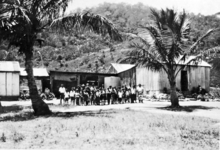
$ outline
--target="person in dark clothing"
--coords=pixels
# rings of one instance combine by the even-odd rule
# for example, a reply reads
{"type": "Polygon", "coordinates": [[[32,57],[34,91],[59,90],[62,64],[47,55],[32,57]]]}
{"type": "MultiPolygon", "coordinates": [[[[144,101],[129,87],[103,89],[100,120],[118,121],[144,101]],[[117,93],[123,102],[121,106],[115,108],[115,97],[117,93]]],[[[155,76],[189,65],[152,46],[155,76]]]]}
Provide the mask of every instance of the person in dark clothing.
{"type": "Polygon", "coordinates": [[[201,101],[205,101],[206,97],[208,92],[203,88],[199,85],[197,88],[197,99],[200,99],[201,101]]]}
{"type": "Polygon", "coordinates": [[[95,101],[96,105],[100,105],[100,99],[101,93],[99,89],[98,89],[95,94],[95,101]]]}
{"type": "Polygon", "coordinates": [[[131,89],[131,103],[135,103],[133,102],[136,101],[136,86],[134,85],[131,89]]]}
{"type": "Polygon", "coordinates": [[[107,102],[109,106],[110,104],[111,96],[111,92],[109,88],[107,88],[106,90],[107,102]]]}

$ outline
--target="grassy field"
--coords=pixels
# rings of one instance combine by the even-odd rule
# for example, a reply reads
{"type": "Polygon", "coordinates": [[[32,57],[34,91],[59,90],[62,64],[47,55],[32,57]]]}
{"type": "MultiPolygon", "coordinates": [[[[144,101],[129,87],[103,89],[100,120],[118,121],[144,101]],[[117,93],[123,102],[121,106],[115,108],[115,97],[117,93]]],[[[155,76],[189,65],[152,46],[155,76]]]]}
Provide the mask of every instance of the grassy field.
{"type": "Polygon", "coordinates": [[[156,114],[143,111],[136,111],[128,109],[124,110],[116,110],[90,111],[77,113],[72,112],[62,113],[55,113],[51,116],[43,117],[34,117],[31,113],[31,109],[27,107],[24,109],[20,109],[15,113],[9,112],[0,115],[1,122],[0,123],[0,148],[3,149],[19,148],[26,149],[30,149],[34,148],[41,149],[85,149],[89,150],[98,149],[108,149],[115,150],[128,149],[159,150],[186,150],[219,150],[219,126],[214,126],[220,121],[207,118],[187,116],[182,116],[167,114],[156,114]]]}

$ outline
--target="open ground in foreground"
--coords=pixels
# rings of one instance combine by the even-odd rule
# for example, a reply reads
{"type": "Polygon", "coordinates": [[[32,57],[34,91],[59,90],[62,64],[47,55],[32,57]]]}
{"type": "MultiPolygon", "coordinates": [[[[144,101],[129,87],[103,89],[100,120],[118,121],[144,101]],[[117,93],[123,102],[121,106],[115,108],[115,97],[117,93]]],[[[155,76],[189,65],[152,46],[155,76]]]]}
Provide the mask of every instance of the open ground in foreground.
{"type": "Polygon", "coordinates": [[[197,113],[200,109],[207,112],[213,109],[218,110],[218,107],[210,107],[210,109],[193,105],[195,107],[184,107],[180,112],[160,105],[153,110],[155,103],[153,103],[151,108],[149,104],[147,108],[145,104],[123,105],[119,107],[117,106],[107,106],[110,108],[100,107],[88,107],[86,111],[84,107],[58,106],[51,105],[50,107],[54,112],[52,116],[38,117],[32,116],[32,109],[28,106],[4,106],[10,110],[0,115],[1,120],[0,133],[0,148],[4,149],[15,148],[25,148],[30,149],[34,148],[43,149],[47,148],[64,149],[114,149],[118,150],[125,149],[164,150],[173,149],[171,150],[188,149],[199,150],[203,149],[208,150],[219,150],[219,127],[219,119],[204,117],[197,115],[190,115],[193,113],[197,113]],[[13,107],[17,107],[16,113],[12,111],[13,107]],[[150,111],[143,111],[148,109],[150,111]],[[139,105],[144,107],[138,107],[139,105]]]}

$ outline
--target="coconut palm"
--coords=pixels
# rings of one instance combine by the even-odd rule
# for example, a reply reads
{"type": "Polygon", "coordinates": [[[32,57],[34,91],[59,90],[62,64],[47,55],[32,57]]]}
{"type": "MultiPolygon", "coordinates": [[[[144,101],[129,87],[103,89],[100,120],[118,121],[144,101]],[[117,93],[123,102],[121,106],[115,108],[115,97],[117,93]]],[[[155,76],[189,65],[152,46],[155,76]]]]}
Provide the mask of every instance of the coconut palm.
{"type": "Polygon", "coordinates": [[[0,40],[8,40],[9,44],[15,46],[19,48],[19,52],[24,54],[25,58],[25,66],[28,76],[28,84],[30,91],[30,95],[35,115],[46,115],[51,113],[51,112],[47,104],[42,101],[39,96],[33,74],[33,47],[37,39],[39,33],[46,29],[52,32],[61,32],[64,34],[68,34],[72,32],[74,28],[79,28],[86,27],[89,31],[93,31],[101,35],[109,35],[111,39],[117,40],[121,40],[121,37],[117,30],[114,27],[112,23],[105,18],[99,15],[95,15],[89,12],[81,14],[73,14],[68,16],[64,16],[64,13],[68,5],[69,0],[0,0],[0,40]]]}
{"type": "Polygon", "coordinates": [[[151,9],[153,23],[145,27],[141,27],[140,31],[139,31],[138,35],[132,35],[135,40],[131,45],[133,49],[126,58],[121,59],[120,62],[127,62],[145,66],[149,68],[157,71],[162,70],[167,74],[170,86],[171,96],[171,105],[175,107],[179,107],[179,102],[178,97],[176,91],[176,78],[178,74],[185,67],[177,67],[178,62],[185,61],[186,57],[190,54],[197,54],[195,59],[188,61],[186,65],[190,64],[193,61],[195,61],[204,54],[198,54],[196,51],[197,46],[201,41],[212,33],[216,31],[216,29],[212,29],[210,30],[202,36],[194,43],[190,47],[189,43],[190,25],[185,12],[178,13],[171,9],[161,10],[159,13],[158,11],[151,9]]]}

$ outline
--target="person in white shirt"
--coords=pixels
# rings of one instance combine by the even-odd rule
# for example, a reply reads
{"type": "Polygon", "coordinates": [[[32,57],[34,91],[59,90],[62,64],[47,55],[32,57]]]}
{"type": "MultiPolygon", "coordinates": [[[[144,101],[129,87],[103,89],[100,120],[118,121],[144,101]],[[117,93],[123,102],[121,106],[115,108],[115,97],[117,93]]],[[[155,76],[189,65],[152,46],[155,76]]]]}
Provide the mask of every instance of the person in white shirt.
{"type": "Polygon", "coordinates": [[[64,100],[67,105],[70,97],[70,92],[66,90],[64,94],[64,100]]]}
{"type": "Polygon", "coordinates": [[[123,93],[121,89],[118,91],[118,100],[121,105],[122,101],[123,93]]]}
{"type": "Polygon", "coordinates": [[[71,102],[73,105],[76,105],[75,96],[75,89],[76,88],[72,87],[70,92],[70,96],[71,102]]]}
{"type": "Polygon", "coordinates": [[[62,83],[59,89],[60,97],[60,103],[62,106],[62,102],[64,99],[64,95],[66,91],[65,87],[63,85],[62,83]]]}
{"type": "Polygon", "coordinates": [[[100,105],[100,101],[101,91],[98,89],[95,94],[96,95],[96,99],[95,102],[96,100],[96,105],[100,105]]]}
{"type": "Polygon", "coordinates": [[[137,88],[137,92],[139,103],[142,102],[143,104],[143,100],[142,97],[144,93],[144,90],[142,86],[141,85],[140,83],[137,88]]]}
{"type": "Polygon", "coordinates": [[[78,89],[76,89],[75,94],[76,105],[81,105],[80,97],[81,98],[82,97],[78,89]]]}

